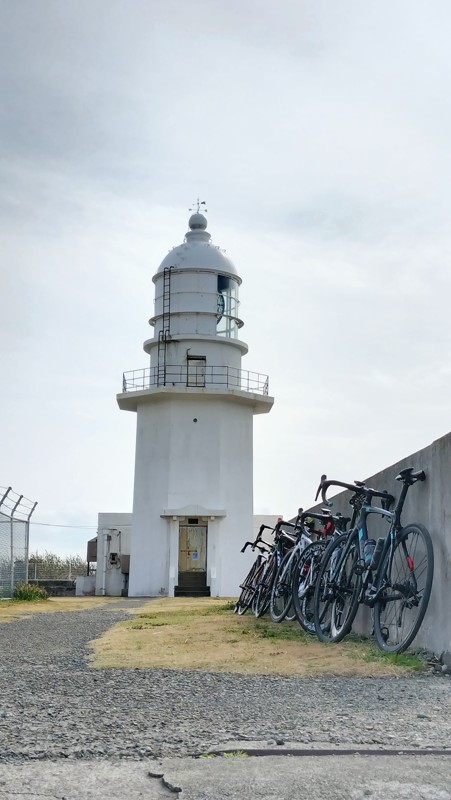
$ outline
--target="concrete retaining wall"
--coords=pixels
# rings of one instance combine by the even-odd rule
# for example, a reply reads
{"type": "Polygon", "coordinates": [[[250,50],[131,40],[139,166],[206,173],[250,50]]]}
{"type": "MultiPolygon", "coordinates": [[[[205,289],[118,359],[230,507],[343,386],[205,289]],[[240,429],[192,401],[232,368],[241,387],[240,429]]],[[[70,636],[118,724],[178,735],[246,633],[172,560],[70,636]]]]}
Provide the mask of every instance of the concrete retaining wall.
{"type": "MultiPolygon", "coordinates": [[[[426,481],[417,483],[409,489],[402,516],[402,524],[423,523],[431,533],[434,547],[435,566],[432,592],[425,618],[412,647],[419,647],[438,653],[451,650],[451,458],[451,432],[422,450],[415,453],[376,474],[365,479],[367,485],[379,490],[386,489],[397,498],[402,485],[394,479],[401,469],[412,466],[415,470],[422,469],[426,472],[426,481]]],[[[352,510],[349,504],[350,492],[343,492],[333,497],[333,511],[339,511],[350,517],[352,510]]],[[[388,526],[378,517],[372,514],[368,520],[369,535],[375,538],[386,534],[388,526]]],[[[360,610],[353,630],[366,634],[370,634],[370,614],[367,608],[360,610]]],[[[362,480],[361,476],[328,475],[329,480],[334,478],[351,483],[355,479],[362,480]]],[[[318,510],[323,506],[319,504],[309,510],[318,510]]]]}

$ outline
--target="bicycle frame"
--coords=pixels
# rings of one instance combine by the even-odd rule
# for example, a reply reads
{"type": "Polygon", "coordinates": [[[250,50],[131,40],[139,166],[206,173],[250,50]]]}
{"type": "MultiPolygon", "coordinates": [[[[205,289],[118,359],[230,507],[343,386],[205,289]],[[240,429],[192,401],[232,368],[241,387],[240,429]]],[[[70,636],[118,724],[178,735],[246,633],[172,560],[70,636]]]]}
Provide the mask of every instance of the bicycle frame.
{"type": "Polygon", "coordinates": [[[312,539],[303,531],[294,546],[290,552],[290,556],[285,566],[283,571],[279,577],[279,581],[283,582],[292,565],[294,559],[297,559],[302,553],[308,545],[312,543],[312,539]]]}
{"type": "MultiPolygon", "coordinates": [[[[384,569],[389,575],[391,571],[396,539],[402,528],[401,521],[401,514],[408,488],[408,484],[404,484],[395,508],[392,512],[387,508],[372,505],[362,494],[356,496],[355,502],[360,508],[359,518],[357,523],[351,531],[340,556],[330,575],[330,580],[333,582],[339,578],[340,570],[348,555],[353,544],[355,531],[358,535],[358,560],[354,567],[354,572],[362,576],[362,583],[359,595],[359,602],[372,608],[384,591],[384,585],[380,579],[382,566],[385,562],[388,551],[390,551],[388,564],[384,569]],[[388,520],[390,524],[380,555],[379,562],[375,571],[365,565],[364,551],[365,544],[368,540],[367,517],[375,514],[388,520]],[[371,585],[375,587],[380,583],[379,590],[370,591],[369,577],[372,576],[371,585]]],[[[391,595],[384,595],[385,601],[397,600],[403,598],[399,593],[391,595]]],[[[369,494],[372,490],[366,490],[369,494]]],[[[414,574],[413,579],[416,583],[414,574]]]]}
{"type": "Polygon", "coordinates": [[[361,603],[372,606],[382,591],[382,587],[377,593],[375,592],[368,598],[367,591],[369,583],[369,579],[373,572],[370,567],[366,567],[364,557],[364,552],[365,544],[368,540],[367,517],[374,514],[386,519],[391,523],[380,555],[379,564],[372,581],[373,584],[377,584],[377,579],[379,575],[380,566],[384,563],[387,552],[391,550],[389,565],[389,570],[391,569],[396,535],[400,527],[400,523],[397,519],[397,509],[393,511],[369,504],[362,504],[357,528],[358,532],[359,560],[355,567],[355,572],[362,575],[362,585],[359,597],[359,603],[361,603]]]}

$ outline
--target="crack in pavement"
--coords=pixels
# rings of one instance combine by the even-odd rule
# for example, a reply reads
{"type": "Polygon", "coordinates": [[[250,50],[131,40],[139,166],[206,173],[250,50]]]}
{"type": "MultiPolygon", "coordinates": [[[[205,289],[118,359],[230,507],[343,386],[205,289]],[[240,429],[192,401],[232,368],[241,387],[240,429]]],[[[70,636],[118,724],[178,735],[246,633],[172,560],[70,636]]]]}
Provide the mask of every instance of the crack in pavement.
{"type": "Polygon", "coordinates": [[[408,756],[412,755],[417,756],[451,756],[451,749],[436,749],[404,748],[392,749],[374,748],[370,749],[358,747],[354,748],[333,749],[329,748],[313,749],[283,748],[278,747],[277,749],[266,748],[264,749],[240,748],[239,755],[235,749],[210,750],[207,754],[197,754],[193,757],[197,759],[211,756],[220,757],[236,755],[236,757],[245,756],[255,756],[259,757],[270,756],[278,756],[319,757],[327,756],[331,757],[356,755],[369,756],[398,756],[403,755],[408,756]]]}

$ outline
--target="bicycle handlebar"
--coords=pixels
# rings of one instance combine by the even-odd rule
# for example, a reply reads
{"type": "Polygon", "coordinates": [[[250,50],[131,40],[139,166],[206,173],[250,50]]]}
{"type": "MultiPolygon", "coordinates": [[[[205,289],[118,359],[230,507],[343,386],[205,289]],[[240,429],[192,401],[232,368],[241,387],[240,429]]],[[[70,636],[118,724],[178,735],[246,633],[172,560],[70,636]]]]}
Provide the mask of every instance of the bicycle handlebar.
{"type": "Polygon", "coordinates": [[[335,480],[328,480],[325,474],[321,476],[321,480],[316,495],[315,500],[317,500],[320,493],[322,500],[325,505],[330,507],[333,504],[326,498],[327,490],[330,486],[338,486],[348,490],[359,496],[368,498],[373,497],[377,497],[381,498],[385,501],[383,507],[387,510],[394,501],[396,499],[386,491],[379,491],[366,486],[365,482],[356,481],[352,484],[335,480]]]}
{"type": "Polygon", "coordinates": [[[265,552],[270,550],[271,546],[267,543],[261,540],[259,545],[257,541],[251,542],[250,541],[246,542],[240,552],[244,553],[249,545],[253,550],[257,549],[261,552],[265,552]]]}

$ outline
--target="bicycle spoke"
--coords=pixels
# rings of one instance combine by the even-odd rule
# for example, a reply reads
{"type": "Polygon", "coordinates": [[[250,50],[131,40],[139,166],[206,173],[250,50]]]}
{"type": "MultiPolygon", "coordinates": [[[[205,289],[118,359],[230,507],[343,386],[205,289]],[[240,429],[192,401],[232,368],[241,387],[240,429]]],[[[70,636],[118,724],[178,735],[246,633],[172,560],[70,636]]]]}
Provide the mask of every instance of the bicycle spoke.
{"type": "Polygon", "coordinates": [[[354,569],[357,556],[357,535],[355,531],[341,535],[329,544],[326,550],[320,567],[314,595],[314,614],[315,630],[319,639],[326,642],[339,641],[350,631],[358,606],[358,598],[361,582],[360,575],[356,574],[354,569]]]}
{"type": "Polygon", "coordinates": [[[382,591],[375,605],[375,634],[378,645],[385,650],[398,653],[406,649],[413,640],[420,626],[425,613],[431,589],[433,566],[432,546],[428,532],[421,526],[408,526],[403,532],[400,538],[395,542],[390,574],[387,574],[390,567],[390,556],[388,552],[380,573],[384,577],[379,580],[379,586],[382,591]]]}

